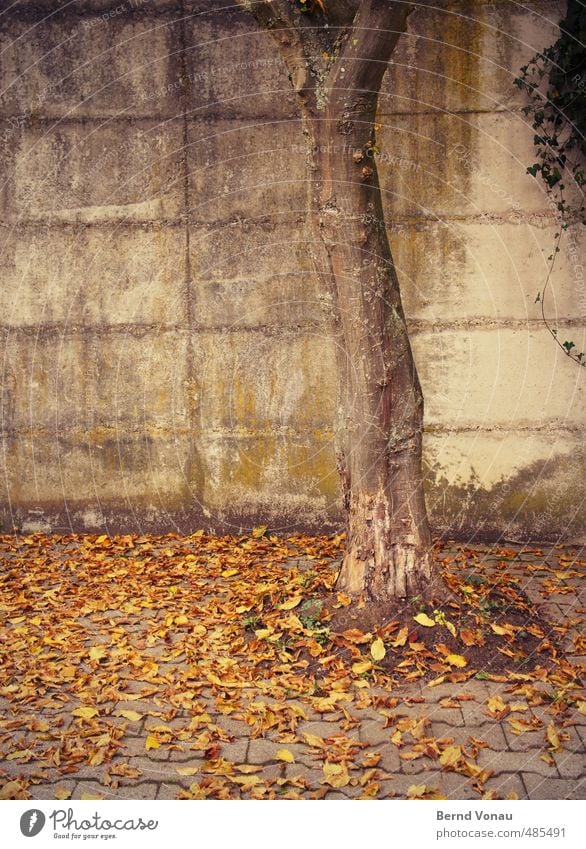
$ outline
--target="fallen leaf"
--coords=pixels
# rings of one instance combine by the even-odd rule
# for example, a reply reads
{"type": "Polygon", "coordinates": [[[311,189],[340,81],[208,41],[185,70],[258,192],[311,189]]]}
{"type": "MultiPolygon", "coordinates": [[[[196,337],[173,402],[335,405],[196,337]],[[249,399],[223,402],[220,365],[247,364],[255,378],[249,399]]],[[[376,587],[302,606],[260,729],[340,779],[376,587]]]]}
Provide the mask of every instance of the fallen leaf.
{"type": "Polygon", "coordinates": [[[448,746],[441,754],[439,758],[439,763],[443,766],[452,766],[458,762],[462,755],[462,750],[460,746],[448,746]]]}
{"type": "Polygon", "coordinates": [[[176,771],[179,775],[186,776],[192,776],[198,772],[198,767],[176,767],[176,771]]]}
{"type": "Polygon", "coordinates": [[[560,740],[556,729],[552,719],[547,727],[546,736],[554,751],[560,751],[561,749],[560,740]]]}
{"type": "Polygon", "coordinates": [[[349,775],[346,766],[342,764],[326,762],[323,766],[323,772],[326,783],[333,787],[338,788],[346,786],[349,782],[349,775]]]}
{"type": "Polygon", "coordinates": [[[73,710],[72,713],[73,716],[78,717],[85,719],[90,719],[98,715],[99,715],[99,711],[92,707],[81,707],[73,710]]]}
{"type": "Polygon", "coordinates": [[[114,711],[114,716],[120,716],[131,721],[138,721],[142,719],[144,715],[132,710],[121,709],[114,711]]]}
{"type": "Polygon", "coordinates": [[[65,800],[70,798],[72,792],[71,790],[61,786],[56,788],[54,795],[56,800],[65,800]]]}
{"type": "Polygon", "coordinates": [[[291,598],[285,602],[278,606],[278,609],[285,611],[291,610],[292,609],[299,605],[303,598],[300,594],[291,598]]]}
{"type": "Polygon", "coordinates": [[[104,646],[93,646],[89,652],[89,656],[91,660],[97,661],[106,657],[108,652],[104,646]]]}
{"type": "Polygon", "coordinates": [[[370,650],[371,655],[376,662],[380,661],[384,658],[386,654],[386,650],[383,642],[380,638],[376,638],[371,645],[370,650]]]}
{"type": "Polygon", "coordinates": [[[295,763],[295,759],[293,754],[287,749],[281,749],[276,752],[275,757],[276,760],[281,761],[288,763],[295,763]]]}
{"type": "Polygon", "coordinates": [[[445,657],[445,661],[451,665],[460,668],[467,666],[468,661],[462,655],[456,654],[450,654],[445,657]]]}
{"type": "Polygon", "coordinates": [[[365,660],[363,661],[358,661],[352,665],[352,670],[354,674],[359,675],[363,674],[373,668],[371,660],[365,660]]]}
{"type": "Polygon", "coordinates": [[[158,749],[161,745],[159,740],[153,735],[148,735],[145,742],[145,749],[147,750],[154,749],[158,749]]]}
{"type": "Polygon", "coordinates": [[[303,732],[303,736],[305,740],[308,745],[314,748],[323,748],[325,744],[323,739],[316,735],[307,732],[303,732]]]}
{"type": "Polygon", "coordinates": [[[412,618],[419,624],[425,627],[435,627],[436,622],[432,619],[426,614],[422,612],[412,618]]]}

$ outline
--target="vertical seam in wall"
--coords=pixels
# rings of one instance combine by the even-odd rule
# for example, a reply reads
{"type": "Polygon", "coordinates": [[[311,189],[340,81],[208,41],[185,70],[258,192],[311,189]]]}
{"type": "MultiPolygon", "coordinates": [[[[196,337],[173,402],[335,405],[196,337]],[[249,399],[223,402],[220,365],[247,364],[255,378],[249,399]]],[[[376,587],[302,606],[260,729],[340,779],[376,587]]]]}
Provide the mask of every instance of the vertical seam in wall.
{"type": "Polygon", "coordinates": [[[189,205],[189,182],[188,149],[188,122],[187,118],[188,110],[188,96],[186,51],[187,47],[185,8],[184,0],[180,1],[180,45],[181,49],[180,56],[180,69],[182,80],[181,88],[182,136],[182,151],[181,162],[184,194],[183,203],[183,213],[185,225],[185,285],[187,326],[190,340],[193,323],[193,314],[190,259],[189,205]]]}
{"type": "MultiPolygon", "coordinates": [[[[195,400],[192,396],[195,386],[194,363],[194,341],[193,337],[194,315],[193,292],[191,276],[189,186],[189,166],[188,155],[189,133],[188,119],[189,93],[186,51],[187,47],[186,12],[184,0],[180,0],[180,71],[182,79],[181,90],[182,136],[182,146],[181,163],[183,182],[183,215],[185,231],[185,250],[184,261],[185,265],[184,288],[186,303],[187,344],[185,348],[187,381],[184,388],[190,434],[186,467],[184,472],[187,492],[192,497],[191,487],[198,458],[195,440],[197,429],[197,418],[195,400]]],[[[186,513],[189,513],[189,504],[184,504],[186,513]]]]}

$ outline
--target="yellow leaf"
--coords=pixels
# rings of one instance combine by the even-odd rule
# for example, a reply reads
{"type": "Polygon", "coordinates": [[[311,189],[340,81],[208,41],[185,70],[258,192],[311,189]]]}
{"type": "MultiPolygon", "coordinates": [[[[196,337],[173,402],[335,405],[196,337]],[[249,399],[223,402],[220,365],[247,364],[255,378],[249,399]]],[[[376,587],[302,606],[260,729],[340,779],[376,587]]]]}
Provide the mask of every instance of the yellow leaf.
{"type": "Polygon", "coordinates": [[[54,796],[58,800],[65,800],[70,798],[72,791],[66,788],[61,786],[56,788],[54,796]]]}
{"type": "Polygon", "coordinates": [[[234,568],[229,568],[231,569],[224,570],[221,574],[222,577],[227,578],[234,576],[238,574],[239,574],[239,570],[234,568]]]}
{"type": "Polygon", "coordinates": [[[337,595],[337,599],[338,605],[345,607],[349,606],[352,601],[351,597],[346,593],[340,591],[337,595]]]}
{"type": "Polygon", "coordinates": [[[104,762],[106,751],[104,748],[96,750],[90,758],[88,762],[90,766],[99,766],[104,762]]]}
{"type": "Polygon", "coordinates": [[[450,654],[446,656],[445,661],[451,665],[457,667],[461,668],[467,666],[467,662],[466,658],[461,655],[455,654],[450,654]]]}
{"type": "Polygon", "coordinates": [[[579,700],[577,703],[578,710],[580,714],[585,715],[586,715],[586,701],[579,700]]]}
{"type": "Polygon", "coordinates": [[[89,656],[91,660],[99,660],[107,656],[107,651],[104,646],[93,646],[89,652],[89,656]]]}
{"type": "Polygon", "coordinates": [[[457,763],[460,758],[462,754],[461,746],[449,746],[440,754],[439,761],[442,766],[451,766],[457,763]]]}
{"type": "Polygon", "coordinates": [[[31,750],[27,749],[23,750],[19,750],[7,755],[6,759],[8,760],[23,759],[21,760],[29,759],[33,754],[31,750]]]}
{"type": "Polygon", "coordinates": [[[148,735],[146,739],[145,746],[146,750],[154,749],[158,749],[160,747],[160,743],[158,739],[153,735],[148,735]]]}
{"type": "Polygon", "coordinates": [[[268,629],[259,629],[254,632],[257,639],[266,639],[269,635],[270,637],[271,631],[268,629]]]}
{"type": "Polygon", "coordinates": [[[192,776],[198,772],[198,767],[179,767],[175,769],[179,775],[186,776],[192,776]]]}
{"type": "Polygon", "coordinates": [[[174,621],[176,625],[185,625],[189,624],[189,620],[187,616],[183,614],[180,615],[176,617],[175,617],[174,621]]]}
{"type": "Polygon", "coordinates": [[[509,718],[508,723],[514,733],[519,734],[524,733],[532,728],[531,724],[513,718],[509,718]]]}
{"type": "Polygon", "coordinates": [[[95,716],[99,715],[99,711],[97,709],[90,707],[81,707],[73,710],[71,715],[78,717],[89,720],[95,716]]]}
{"type": "Polygon", "coordinates": [[[303,736],[307,744],[312,747],[317,748],[323,748],[325,744],[323,738],[313,734],[307,732],[303,732],[303,736]]]}
{"type": "Polygon", "coordinates": [[[295,763],[295,759],[293,754],[287,749],[281,749],[276,752],[275,759],[281,761],[288,763],[295,763]]]}
{"type": "Polygon", "coordinates": [[[104,797],[98,795],[87,793],[82,793],[81,797],[79,798],[82,800],[102,800],[103,798],[104,797]]]}
{"type": "Polygon", "coordinates": [[[369,660],[362,661],[358,661],[352,665],[352,670],[354,674],[359,675],[364,673],[372,669],[372,662],[369,660]]]}
{"type": "Polygon", "coordinates": [[[16,780],[11,780],[4,785],[0,790],[0,800],[6,800],[18,793],[22,792],[22,786],[20,782],[16,780]]]}
{"type": "Polygon", "coordinates": [[[405,645],[407,641],[409,629],[406,627],[401,628],[392,644],[393,647],[401,647],[405,645]]]}
{"type": "Polygon", "coordinates": [[[428,616],[425,613],[421,613],[413,617],[416,622],[421,625],[427,627],[433,627],[436,625],[435,621],[428,616]]]}
{"type": "Polygon", "coordinates": [[[131,710],[125,710],[122,709],[114,711],[114,715],[122,717],[131,721],[138,721],[142,719],[143,715],[135,711],[131,710]]]}
{"type": "Polygon", "coordinates": [[[552,719],[549,724],[546,733],[547,739],[551,745],[555,750],[560,750],[560,742],[559,737],[552,719]]]}
{"type": "Polygon", "coordinates": [[[252,537],[257,539],[263,537],[267,529],[268,526],[258,526],[253,529],[252,533],[252,537]]]}
{"type": "Polygon", "coordinates": [[[302,596],[298,595],[286,601],[277,607],[278,609],[286,611],[295,608],[302,600],[302,596]]]}
{"type": "Polygon", "coordinates": [[[346,786],[349,782],[349,776],[346,765],[326,762],[323,766],[323,771],[326,783],[333,787],[337,788],[346,786]]]}
{"type": "Polygon", "coordinates": [[[456,627],[451,622],[447,621],[444,623],[445,627],[449,630],[452,635],[452,636],[456,637],[457,631],[456,632],[456,627]]]}
{"type": "Polygon", "coordinates": [[[507,706],[501,698],[502,697],[498,696],[490,697],[487,701],[487,706],[490,713],[494,715],[500,713],[505,710],[507,706]]]}
{"type": "Polygon", "coordinates": [[[407,798],[411,799],[422,798],[425,794],[427,792],[427,788],[425,784],[420,785],[410,785],[407,791],[407,798]]]}
{"type": "Polygon", "coordinates": [[[386,650],[383,642],[380,638],[376,638],[371,645],[370,650],[372,656],[375,661],[380,661],[384,658],[386,654],[386,650]]]}

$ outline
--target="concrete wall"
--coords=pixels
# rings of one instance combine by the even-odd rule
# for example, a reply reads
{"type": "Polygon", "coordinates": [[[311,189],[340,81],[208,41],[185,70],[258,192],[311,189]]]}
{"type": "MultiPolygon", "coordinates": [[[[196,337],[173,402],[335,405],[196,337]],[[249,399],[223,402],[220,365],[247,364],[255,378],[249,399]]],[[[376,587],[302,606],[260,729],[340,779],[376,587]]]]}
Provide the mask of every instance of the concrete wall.
{"type": "MultiPolygon", "coordinates": [[[[226,2],[187,0],[18,0],[0,14],[0,153],[1,514],[2,528],[176,530],[241,528],[262,522],[279,529],[334,526],[341,516],[333,443],[335,392],[333,344],[321,317],[317,285],[304,250],[305,164],[298,115],[286,74],[269,38],[226,2]]],[[[580,438],[586,373],[561,354],[541,324],[535,295],[543,286],[556,225],[540,186],[524,173],[533,156],[532,133],[520,119],[521,94],[511,84],[524,60],[553,39],[563,3],[453,0],[417,9],[388,72],[380,105],[380,167],[390,231],[426,401],[426,457],[429,504],[436,532],[468,538],[472,535],[583,538],[584,456],[580,438]]],[[[576,247],[579,231],[563,244],[547,307],[561,334],[584,346],[585,287],[576,247]]]]}

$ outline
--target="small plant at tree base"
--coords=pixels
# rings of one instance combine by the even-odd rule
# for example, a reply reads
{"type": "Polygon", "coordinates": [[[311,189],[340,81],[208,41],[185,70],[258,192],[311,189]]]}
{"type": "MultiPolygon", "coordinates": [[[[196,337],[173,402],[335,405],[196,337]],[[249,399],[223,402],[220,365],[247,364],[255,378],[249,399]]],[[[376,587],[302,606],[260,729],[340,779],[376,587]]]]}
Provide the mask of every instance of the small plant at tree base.
{"type": "Polygon", "coordinates": [[[586,181],[584,159],[586,153],[586,17],[584,5],[578,0],[569,0],[565,19],[560,22],[560,36],[554,44],[537,54],[524,66],[514,84],[528,94],[529,102],[522,110],[531,119],[538,161],[527,168],[528,174],[542,179],[559,223],[559,229],[555,236],[554,250],[548,258],[550,265],[543,289],[537,293],[535,302],[540,303],[543,322],[557,344],[571,360],[582,366],[586,365],[586,354],[579,351],[572,340],[560,341],[556,327],[552,327],[545,314],[545,296],[560,248],[561,236],[573,222],[586,224],[586,209],[582,189],[586,181]],[[566,199],[565,191],[568,180],[572,182],[581,198],[580,204],[572,205],[566,199]]]}

